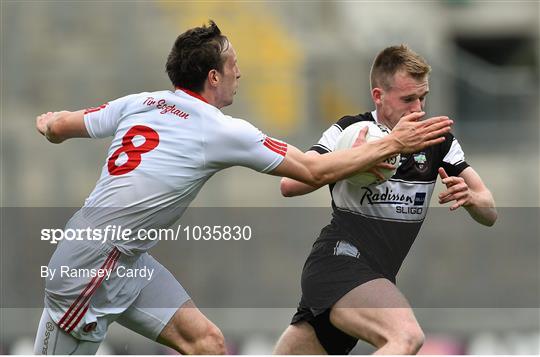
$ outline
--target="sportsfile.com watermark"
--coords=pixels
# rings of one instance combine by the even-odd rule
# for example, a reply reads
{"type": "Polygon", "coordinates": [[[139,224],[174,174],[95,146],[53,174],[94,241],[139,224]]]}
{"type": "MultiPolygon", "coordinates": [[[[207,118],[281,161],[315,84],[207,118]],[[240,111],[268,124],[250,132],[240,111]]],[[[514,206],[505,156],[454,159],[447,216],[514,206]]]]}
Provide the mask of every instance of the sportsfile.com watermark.
{"type": "Polygon", "coordinates": [[[191,226],[184,226],[180,225],[175,228],[160,228],[142,229],[134,230],[120,226],[112,225],[108,225],[102,228],[69,228],[65,229],[51,228],[45,228],[41,230],[41,240],[50,242],[50,244],[56,244],[62,240],[71,241],[82,241],[84,240],[97,241],[104,243],[108,241],[113,242],[124,242],[136,240],[147,241],[175,241],[179,240],[194,241],[250,241],[254,232],[250,226],[230,226],[226,225],[220,226],[201,226],[197,225],[191,226]]]}

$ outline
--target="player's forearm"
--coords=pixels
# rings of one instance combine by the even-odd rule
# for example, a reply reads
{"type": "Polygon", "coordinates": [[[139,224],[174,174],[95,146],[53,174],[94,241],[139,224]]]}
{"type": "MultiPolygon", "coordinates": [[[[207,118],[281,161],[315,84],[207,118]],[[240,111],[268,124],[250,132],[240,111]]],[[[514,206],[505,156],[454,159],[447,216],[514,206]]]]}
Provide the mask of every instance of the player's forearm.
{"type": "Polygon", "coordinates": [[[498,216],[493,197],[489,190],[486,190],[478,192],[471,192],[471,200],[470,204],[464,206],[472,218],[479,223],[486,226],[493,226],[498,216]]]}
{"type": "Polygon", "coordinates": [[[84,124],[84,110],[80,110],[75,112],[65,111],[44,114],[38,117],[36,122],[36,126],[39,132],[45,136],[47,140],[53,143],[60,143],[70,138],[77,137],[89,137],[88,133],[84,124]]]}
{"type": "Polygon", "coordinates": [[[351,149],[333,152],[310,159],[307,164],[308,169],[314,178],[313,182],[305,182],[312,186],[318,187],[344,179],[359,171],[366,171],[376,164],[392,156],[397,155],[402,148],[399,143],[390,136],[385,137],[385,138],[367,143],[351,149]]]}
{"type": "MultiPolygon", "coordinates": [[[[312,192],[321,186],[315,186],[309,185],[299,181],[287,177],[283,177],[280,182],[280,188],[281,194],[285,197],[290,197],[307,194],[312,192]]],[[[303,155],[307,155],[315,157],[320,157],[320,155],[317,151],[309,150],[303,155]]]]}
{"type": "Polygon", "coordinates": [[[288,145],[287,153],[285,158],[279,166],[271,172],[271,174],[292,179],[301,182],[307,186],[301,186],[293,181],[284,181],[292,185],[291,192],[284,192],[291,195],[295,195],[312,191],[317,188],[340,180],[348,177],[359,171],[366,171],[376,164],[396,154],[402,149],[402,145],[390,135],[381,139],[374,141],[349,149],[333,152],[323,155],[311,155],[303,153],[292,145],[288,145]]]}

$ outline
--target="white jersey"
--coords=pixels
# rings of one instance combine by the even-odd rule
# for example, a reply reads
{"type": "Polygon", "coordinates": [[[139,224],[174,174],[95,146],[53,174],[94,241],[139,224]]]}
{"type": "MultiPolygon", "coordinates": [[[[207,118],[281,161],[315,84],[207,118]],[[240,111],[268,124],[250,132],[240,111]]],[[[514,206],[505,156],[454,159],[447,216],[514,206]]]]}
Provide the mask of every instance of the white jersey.
{"type": "MultiPolygon", "coordinates": [[[[84,206],[72,220],[71,225],[96,228],[111,225],[130,229],[134,232],[143,229],[168,227],[178,219],[207,180],[217,171],[236,165],[243,166],[265,173],[272,171],[283,161],[287,148],[286,144],[268,137],[248,122],[225,115],[217,108],[205,102],[203,98],[192,92],[178,89],[174,92],[170,91],[151,92],[129,95],[95,108],[85,110],[84,121],[89,135],[94,138],[114,136],[100,177],[94,189],[85,202],[84,206]]],[[[123,253],[130,255],[148,250],[156,241],[135,239],[128,241],[115,241],[114,245],[123,253]]]]}

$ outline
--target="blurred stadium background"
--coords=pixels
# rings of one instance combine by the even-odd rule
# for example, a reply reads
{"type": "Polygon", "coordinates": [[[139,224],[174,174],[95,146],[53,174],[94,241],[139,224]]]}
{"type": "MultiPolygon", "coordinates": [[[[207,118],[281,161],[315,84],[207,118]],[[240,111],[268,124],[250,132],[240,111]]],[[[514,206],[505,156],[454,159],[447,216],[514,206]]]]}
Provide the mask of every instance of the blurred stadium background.
{"type": "MultiPolygon", "coordinates": [[[[250,121],[265,132],[306,149],[319,138],[321,132],[342,115],[372,110],[368,79],[371,60],[379,50],[391,44],[406,43],[427,59],[433,67],[427,111],[431,115],[446,114],[456,120],[455,131],[470,162],[493,191],[498,207],[539,213],[539,126],[540,10],[538,1],[470,1],[466,0],[333,2],[219,2],[123,1],[102,2],[30,1],[1,1],[1,207],[79,207],[96,183],[109,141],[71,141],[59,146],[48,144],[33,129],[36,114],[62,109],[73,110],[96,105],[130,93],[170,88],[164,69],[164,61],[177,34],[213,18],[235,45],[243,77],[234,104],[224,112],[250,121]]],[[[405,263],[398,284],[413,303],[425,295],[441,296],[445,288],[464,289],[461,283],[467,269],[497,272],[514,283],[507,288],[510,297],[523,287],[539,293],[538,248],[538,221],[534,219],[518,229],[532,236],[533,246],[508,261],[513,249],[509,243],[489,246],[489,257],[505,257],[504,265],[495,259],[483,261],[483,251],[473,237],[457,240],[454,233],[466,215],[458,214],[433,222],[428,219],[421,237],[432,231],[439,245],[430,245],[429,239],[419,239],[405,263]],[[515,274],[504,274],[509,264],[522,260],[536,262],[515,274]],[[477,259],[461,260],[464,254],[471,254],[471,243],[478,252],[477,259]],[[433,249],[443,248],[434,258],[433,249]]],[[[417,316],[427,335],[424,354],[540,354],[540,316],[538,303],[502,308],[416,308],[417,316]]],[[[326,188],[305,197],[289,199],[280,197],[277,177],[263,177],[240,167],[220,173],[202,191],[193,206],[206,207],[328,207],[330,198],[326,188]]],[[[268,354],[295,309],[204,308],[204,312],[221,327],[234,354],[268,354]]],[[[40,308],[11,308],[0,306],[0,354],[30,353],[40,308]]],[[[110,354],[148,354],[172,352],[121,327],[113,326],[102,352],[110,354]]],[[[299,277],[301,266],[315,235],[303,239],[298,261],[280,261],[279,278],[288,282],[292,294],[299,294],[299,277]]],[[[21,294],[42,294],[42,285],[21,288],[21,294]]],[[[316,233],[326,222],[306,222],[306,228],[316,233]]],[[[354,353],[369,353],[372,349],[360,343],[354,353]]],[[[157,258],[166,252],[158,247],[152,251],[157,258]]],[[[490,231],[479,229],[479,234],[489,238],[490,231]]],[[[7,290],[7,282],[2,280],[0,290],[7,290]]],[[[175,274],[179,272],[173,265],[168,268],[175,274]]]]}

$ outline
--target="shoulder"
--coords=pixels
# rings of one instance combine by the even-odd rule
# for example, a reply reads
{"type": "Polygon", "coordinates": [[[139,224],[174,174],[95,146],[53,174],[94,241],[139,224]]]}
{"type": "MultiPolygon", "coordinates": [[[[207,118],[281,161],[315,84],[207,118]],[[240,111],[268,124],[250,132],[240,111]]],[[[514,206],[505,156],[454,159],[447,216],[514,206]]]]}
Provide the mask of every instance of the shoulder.
{"type": "Polygon", "coordinates": [[[220,136],[224,139],[239,141],[243,141],[250,137],[250,142],[255,136],[258,140],[263,136],[262,132],[252,124],[246,120],[232,117],[228,115],[225,115],[220,112],[214,118],[214,122],[207,128],[215,135],[220,136]]]}
{"type": "Polygon", "coordinates": [[[221,125],[226,128],[239,129],[256,129],[256,127],[252,124],[246,120],[232,117],[233,116],[226,115],[220,112],[216,117],[221,125]]]}
{"type": "Polygon", "coordinates": [[[145,100],[152,97],[152,93],[146,92],[142,92],[140,93],[130,94],[116,99],[110,102],[111,105],[121,110],[124,108],[130,108],[139,107],[144,105],[145,100]]]}
{"type": "Polygon", "coordinates": [[[362,121],[374,121],[373,117],[372,117],[370,112],[356,115],[347,115],[341,118],[324,132],[318,142],[311,147],[310,150],[316,151],[320,154],[328,153],[334,150],[336,144],[340,137],[342,132],[348,127],[353,124],[362,121]]]}
{"type": "Polygon", "coordinates": [[[362,121],[374,121],[374,120],[370,112],[367,112],[363,114],[353,115],[347,115],[339,119],[333,126],[334,126],[341,131],[342,131],[349,126],[355,123],[362,121]]]}
{"type": "Polygon", "coordinates": [[[443,135],[445,139],[442,143],[434,146],[433,149],[439,152],[444,156],[445,155],[450,151],[451,147],[457,143],[457,140],[455,136],[451,133],[447,133],[443,135]]]}
{"type": "Polygon", "coordinates": [[[426,149],[427,152],[431,152],[434,159],[449,163],[453,165],[459,165],[463,164],[468,166],[465,161],[465,154],[460,144],[455,136],[451,133],[444,134],[445,141],[439,144],[433,146],[426,149]]]}
{"type": "Polygon", "coordinates": [[[159,95],[158,93],[162,93],[160,92],[142,92],[138,93],[130,94],[120,98],[118,99],[128,102],[136,102],[140,100],[143,100],[147,98],[159,95]]]}

